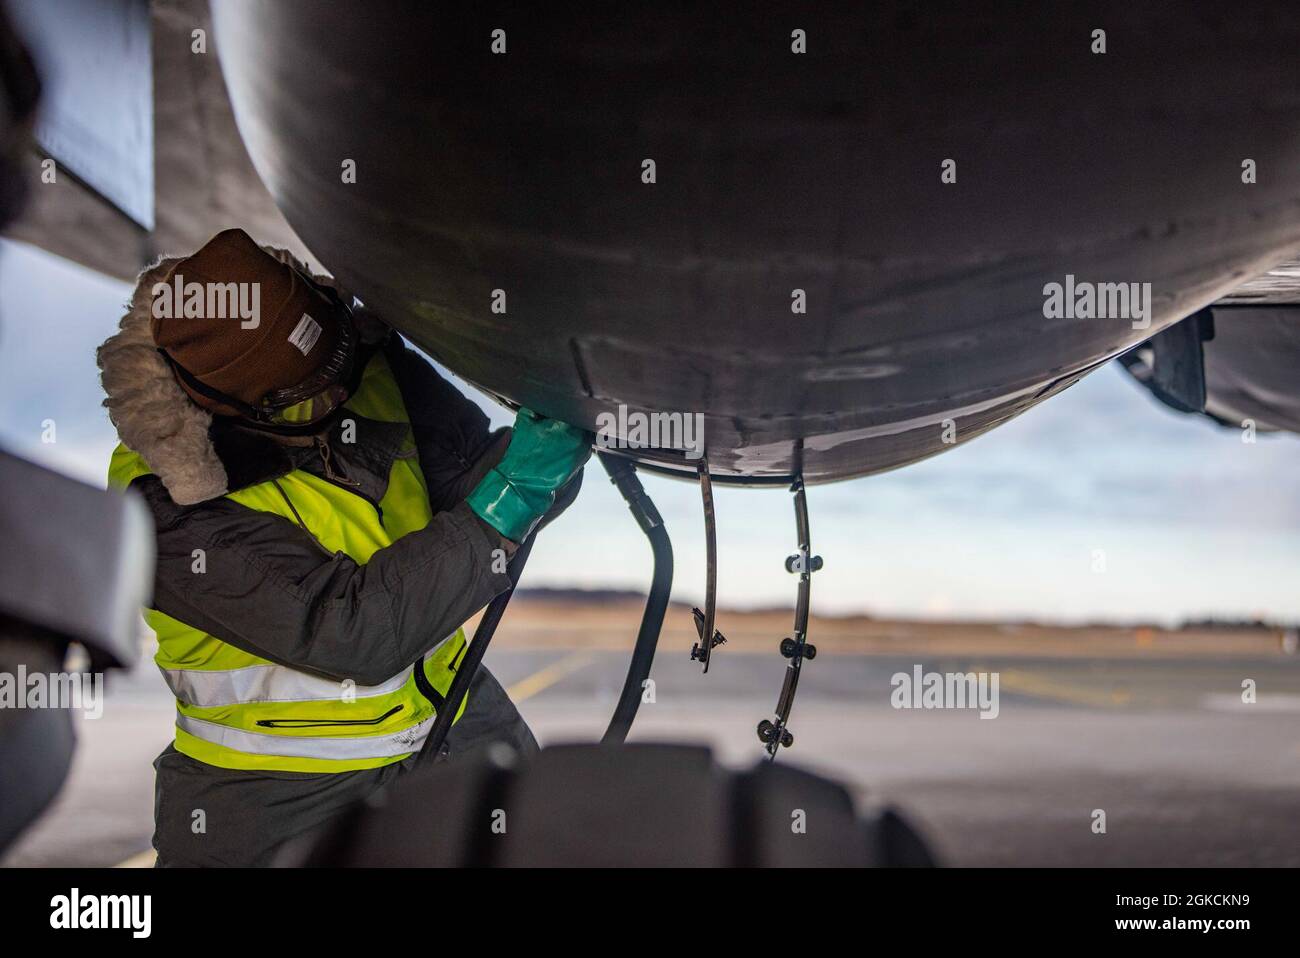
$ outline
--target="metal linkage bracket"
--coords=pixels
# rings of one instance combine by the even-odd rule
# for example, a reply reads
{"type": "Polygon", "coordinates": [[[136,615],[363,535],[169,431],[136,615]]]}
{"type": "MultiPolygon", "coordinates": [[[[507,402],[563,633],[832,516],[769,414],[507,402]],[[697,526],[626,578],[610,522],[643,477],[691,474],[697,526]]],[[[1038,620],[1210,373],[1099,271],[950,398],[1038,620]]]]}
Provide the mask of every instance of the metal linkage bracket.
{"type": "Polygon", "coordinates": [[[713,648],[724,643],[726,639],[715,629],[717,556],[715,510],[707,457],[702,457],[698,465],[698,472],[704,512],[707,560],[705,610],[693,609],[699,641],[692,646],[691,659],[703,663],[703,674],[708,672],[713,648]]]}
{"type": "Polygon", "coordinates": [[[793,493],[799,551],[785,560],[786,571],[799,576],[797,602],[794,619],[793,636],[782,639],[778,648],[788,662],[782,687],[774,714],[774,720],[765,718],[757,724],[757,735],[773,761],[780,747],[790,747],[794,740],[788,726],[803,661],[815,659],[817,649],[807,641],[811,575],[823,567],[822,558],[811,553],[806,496],[802,476],[799,475],[789,489],[793,493]]]}

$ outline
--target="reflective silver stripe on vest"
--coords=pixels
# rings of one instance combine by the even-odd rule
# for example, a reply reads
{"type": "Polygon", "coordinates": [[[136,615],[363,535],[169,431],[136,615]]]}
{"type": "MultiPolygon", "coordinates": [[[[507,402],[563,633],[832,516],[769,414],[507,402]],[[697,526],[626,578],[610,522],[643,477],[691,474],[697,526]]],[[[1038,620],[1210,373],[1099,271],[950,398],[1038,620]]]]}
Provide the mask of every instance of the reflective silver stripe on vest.
{"type": "Polygon", "coordinates": [[[282,757],[333,760],[350,760],[393,757],[417,751],[432,725],[434,716],[415,725],[394,733],[374,736],[310,737],[255,733],[233,728],[187,716],[177,711],[177,726],[191,735],[204,741],[245,753],[282,757]]]}
{"type": "MultiPolygon", "coordinates": [[[[343,682],[321,678],[278,665],[256,665],[232,670],[159,669],[179,702],[193,707],[214,707],[256,703],[345,700],[343,682]]],[[[412,674],[412,666],[377,686],[355,686],[348,690],[347,698],[366,698],[391,693],[403,687],[412,674]]]]}
{"type": "MultiPolygon", "coordinates": [[[[257,703],[345,700],[343,682],[326,679],[274,664],[265,664],[225,670],[177,669],[159,668],[176,698],[183,704],[194,707],[217,707],[257,703]]],[[[368,698],[392,693],[403,687],[411,676],[414,667],[407,667],[402,672],[376,686],[354,686],[348,690],[346,700],[368,698]]],[[[459,630],[436,643],[425,655],[425,659],[458,634],[459,630]]]]}

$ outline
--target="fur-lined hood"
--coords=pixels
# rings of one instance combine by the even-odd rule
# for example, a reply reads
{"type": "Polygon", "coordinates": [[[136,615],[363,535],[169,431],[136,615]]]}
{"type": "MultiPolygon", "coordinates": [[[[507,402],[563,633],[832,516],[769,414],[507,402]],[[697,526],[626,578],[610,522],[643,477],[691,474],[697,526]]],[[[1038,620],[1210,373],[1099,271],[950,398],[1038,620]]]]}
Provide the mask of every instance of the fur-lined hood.
{"type": "MultiPolygon", "coordinates": [[[[211,439],[212,414],[197,405],[176,381],[168,365],[156,349],[151,330],[153,287],[164,280],[182,257],[164,257],[141,272],[118,330],[96,350],[105,406],[122,442],[142,457],[178,505],[192,505],[219,497],[231,490],[228,472],[211,439]]],[[[361,340],[377,343],[388,330],[357,312],[361,340]]],[[[261,248],[279,260],[311,276],[309,268],[284,249],[266,246],[261,248]]],[[[314,276],[321,284],[336,285],[329,276],[314,276]]]]}

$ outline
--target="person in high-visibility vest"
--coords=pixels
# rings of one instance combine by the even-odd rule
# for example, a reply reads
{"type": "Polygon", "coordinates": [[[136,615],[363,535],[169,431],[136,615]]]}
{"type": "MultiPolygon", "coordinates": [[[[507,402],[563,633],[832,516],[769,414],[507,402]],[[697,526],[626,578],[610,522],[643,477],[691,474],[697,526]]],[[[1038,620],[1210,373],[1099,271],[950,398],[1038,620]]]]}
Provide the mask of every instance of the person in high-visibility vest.
{"type": "MultiPolygon", "coordinates": [[[[157,564],[154,598],[145,616],[158,638],[157,664],[176,698],[175,739],[156,760],[154,844],[162,865],[269,865],[283,843],[312,830],[408,770],[443,701],[467,642],[462,624],[510,584],[505,565],[522,539],[573,501],[591,446],[592,434],[521,408],[512,429],[490,432],[487,417],[397,335],[285,252],[259,246],[241,230],[226,230],[187,259],[166,258],[142,273],[119,329],[97,352],[107,408],[121,440],[110,463],[109,484],[139,491],[156,524],[157,564]]],[[[534,737],[497,681],[481,667],[443,749],[449,758],[500,741],[526,753],[538,748],[534,737]]]]}

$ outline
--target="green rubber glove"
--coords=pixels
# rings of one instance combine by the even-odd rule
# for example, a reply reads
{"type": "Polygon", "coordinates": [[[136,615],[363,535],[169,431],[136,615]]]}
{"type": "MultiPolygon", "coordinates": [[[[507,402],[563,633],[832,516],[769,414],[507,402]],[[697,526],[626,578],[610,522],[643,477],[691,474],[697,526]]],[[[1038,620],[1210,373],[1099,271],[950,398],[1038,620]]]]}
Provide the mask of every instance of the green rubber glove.
{"type": "Polygon", "coordinates": [[[475,514],[507,538],[517,543],[522,542],[540,518],[546,514],[555,502],[556,495],[582,467],[590,456],[593,435],[561,421],[547,418],[521,407],[518,411],[510,442],[501,460],[479,483],[466,499],[475,514]]]}

